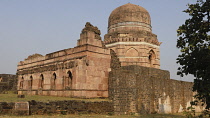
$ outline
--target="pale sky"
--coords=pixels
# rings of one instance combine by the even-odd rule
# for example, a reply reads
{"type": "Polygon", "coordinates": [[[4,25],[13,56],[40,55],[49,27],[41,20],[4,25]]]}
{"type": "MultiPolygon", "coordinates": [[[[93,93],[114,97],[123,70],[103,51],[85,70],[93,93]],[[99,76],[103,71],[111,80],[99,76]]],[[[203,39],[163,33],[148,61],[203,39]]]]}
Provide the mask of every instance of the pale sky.
{"type": "Polygon", "coordinates": [[[180,51],[176,47],[177,35],[176,31],[180,25],[182,25],[189,16],[181,11],[187,9],[187,3],[195,3],[197,0],[0,0],[0,70],[0,74],[15,74],[17,69],[17,65],[19,61],[22,61],[30,55],[37,53],[44,55],[53,52],[64,49],[75,47],[78,39],[79,39],[81,31],[84,27],[86,22],[89,22],[100,29],[102,34],[102,39],[107,32],[108,22],[108,18],[111,12],[116,8],[129,2],[144,7],[150,13],[153,33],[157,35],[159,42],[163,42],[160,48],[160,55],[161,69],[170,71],[171,79],[174,79],[186,81],[193,81],[193,76],[181,77],[176,75],[178,66],[176,63],[176,59],[180,51]]]}

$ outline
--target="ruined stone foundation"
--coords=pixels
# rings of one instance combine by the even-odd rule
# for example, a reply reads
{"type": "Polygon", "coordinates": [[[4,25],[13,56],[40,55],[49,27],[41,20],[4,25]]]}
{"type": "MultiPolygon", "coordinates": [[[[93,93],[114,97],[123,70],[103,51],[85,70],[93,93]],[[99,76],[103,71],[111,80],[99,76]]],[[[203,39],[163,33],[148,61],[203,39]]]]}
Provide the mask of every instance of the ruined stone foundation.
{"type": "MultiPolygon", "coordinates": [[[[190,105],[190,103],[193,99],[193,94],[192,90],[193,82],[187,82],[170,79],[170,75],[168,71],[152,68],[137,66],[125,66],[111,71],[109,77],[109,97],[113,102],[114,106],[114,110],[116,114],[142,113],[175,113],[182,112],[187,109],[190,105]]],[[[202,111],[203,107],[198,106],[196,109],[197,112],[202,111]]]]}

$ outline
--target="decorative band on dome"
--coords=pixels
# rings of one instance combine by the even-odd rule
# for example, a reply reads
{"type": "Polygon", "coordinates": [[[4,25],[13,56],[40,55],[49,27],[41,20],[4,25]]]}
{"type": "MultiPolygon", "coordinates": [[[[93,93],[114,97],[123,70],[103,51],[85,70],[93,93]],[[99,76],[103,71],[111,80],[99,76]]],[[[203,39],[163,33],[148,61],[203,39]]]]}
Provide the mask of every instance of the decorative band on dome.
{"type": "Polygon", "coordinates": [[[112,32],[120,30],[120,28],[124,29],[122,28],[127,28],[129,30],[130,29],[143,30],[151,32],[152,29],[150,24],[147,24],[143,22],[144,23],[140,22],[122,22],[114,24],[109,27],[108,26],[108,31],[109,33],[112,32]]]}

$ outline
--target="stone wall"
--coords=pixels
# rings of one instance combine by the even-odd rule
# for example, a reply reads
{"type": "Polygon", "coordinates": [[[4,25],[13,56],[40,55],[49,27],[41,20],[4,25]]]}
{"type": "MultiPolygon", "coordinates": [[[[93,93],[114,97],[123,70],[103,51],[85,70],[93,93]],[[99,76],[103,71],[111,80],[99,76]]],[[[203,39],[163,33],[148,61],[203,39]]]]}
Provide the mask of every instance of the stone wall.
{"type": "Polygon", "coordinates": [[[12,90],[16,90],[17,82],[16,75],[8,74],[0,74],[0,93],[1,93],[5,91],[12,90]]]}
{"type": "Polygon", "coordinates": [[[0,115],[11,114],[12,114],[12,113],[15,103],[12,103],[0,102],[0,115]]]}
{"type": "Polygon", "coordinates": [[[193,98],[193,94],[192,89],[193,83],[175,80],[170,79],[170,74],[168,71],[157,69],[138,66],[124,66],[122,67],[111,71],[109,76],[109,97],[113,102],[114,106],[114,110],[116,114],[127,114],[136,112],[139,113],[174,113],[181,112],[190,106],[190,102],[193,98]]]}
{"type": "MultiPolygon", "coordinates": [[[[93,102],[78,101],[74,100],[62,101],[53,101],[45,103],[46,102],[37,102],[33,100],[29,102],[30,107],[29,111],[30,115],[34,115],[55,114],[92,114],[106,114],[113,113],[113,107],[112,102],[107,101],[93,102]]],[[[15,103],[12,103],[0,102],[0,115],[3,114],[14,114],[14,107],[15,103]]]]}

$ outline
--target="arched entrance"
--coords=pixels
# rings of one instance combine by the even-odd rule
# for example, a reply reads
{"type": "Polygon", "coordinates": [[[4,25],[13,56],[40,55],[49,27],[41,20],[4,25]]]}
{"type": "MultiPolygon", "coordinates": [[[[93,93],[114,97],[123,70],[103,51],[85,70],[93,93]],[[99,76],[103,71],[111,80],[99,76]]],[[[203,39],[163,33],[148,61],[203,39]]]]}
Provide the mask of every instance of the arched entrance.
{"type": "Polygon", "coordinates": [[[71,71],[68,71],[67,74],[68,75],[67,78],[66,83],[66,87],[65,88],[67,89],[71,89],[72,87],[72,81],[73,77],[71,71]]]}
{"type": "Polygon", "coordinates": [[[40,76],[40,88],[42,88],[43,90],[44,86],[44,77],[42,73],[40,76]]]}
{"type": "Polygon", "coordinates": [[[30,76],[29,84],[29,88],[32,89],[33,85],[33,78],[34,77],[30,76]]]}
{"type": "Polygon", "coordinates": [[[155,60],[156,56],[153,50],[150,50],[149,53],[148,59],[149,63],[148,61],[149,65],[149,67],[155,67],[154,63],[155,65],[155,60]]]}
{"type": "Polygon", "coordinates": [[[56,73],[53,73],[52,82],[52,89],[56,89],[56,80],[57,78],[56,73]]]}
{"type": "Polygon", "coordinates": [[[20,81],[20,84],[19,89],[23,89],[24,78],[22,77],[20,81]]]}

